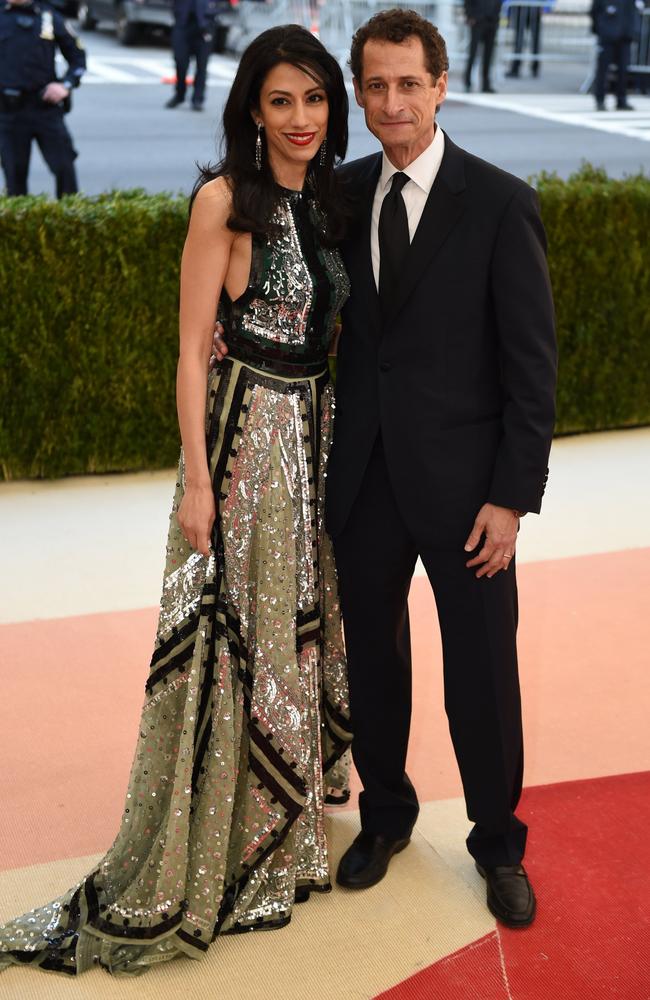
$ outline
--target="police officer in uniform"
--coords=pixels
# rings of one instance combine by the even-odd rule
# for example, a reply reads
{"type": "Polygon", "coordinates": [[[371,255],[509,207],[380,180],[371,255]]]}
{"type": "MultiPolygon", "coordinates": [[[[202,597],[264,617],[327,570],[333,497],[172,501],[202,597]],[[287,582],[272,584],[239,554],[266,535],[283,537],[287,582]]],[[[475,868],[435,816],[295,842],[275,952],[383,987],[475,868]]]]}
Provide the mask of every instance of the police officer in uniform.
{"type": "Polygon", "coordinates": [[[27,194],[27,182],[32,140],[36,140],[46,162],[56,179],[56,197],[78,191],[74,161],[77,155],[64,122],[64,114],[70,107],[70,91],[78,85],[86,67],[85,53],[76,35],[57,12],[44,4],[33,0],[7,0],[0,10],[0,155],[8,195],[27,194]],[[62,81],[56,79],[55,56],[58,47],[69,65],[62,81]]]}
{"type": "Polygon", "coordinates": [[[643,7],[643,0],[593,0],[591,9],[592,29],[598,40],[598,55],[596,73],[594,83],[594,93],[597,111],[604,111],[608,72],[612,64],[617,65],[616,108],[620,111],[630,111],[634,109],[627,99],[627,80],[631,46],[632,41],[640,35],[640,13],[643,7]]]}
{"type": "Polygon", "coordinates": [[[166,108],[176,108],[184,102],[186,91],[186,78],[191,56],[195,59],[196,66],[191,106],[193,110],[202,111],[205,94],[208,61],[213,45],[217,7],[216,0],[174,0],[174,25],[172,33],[172,43],[176,67],[176,88],[174,96],[165,104],[166,108]]]}

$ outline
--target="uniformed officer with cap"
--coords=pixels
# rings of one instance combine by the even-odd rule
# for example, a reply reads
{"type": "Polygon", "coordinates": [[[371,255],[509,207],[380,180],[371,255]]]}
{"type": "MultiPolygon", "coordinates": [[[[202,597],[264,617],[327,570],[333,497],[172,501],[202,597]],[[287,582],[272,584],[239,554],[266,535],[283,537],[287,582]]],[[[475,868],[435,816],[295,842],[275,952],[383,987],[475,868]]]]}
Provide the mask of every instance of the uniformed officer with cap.
{"type": "Polygon", "coordinates": [[[74,161],[77,155],[63,117],[70,106],[70,91],[78,85],[86,67],[85,53],[75,33],[57,12],[45,4],[31,0],[6,0],[4,7],[0,7],[0,154],[8,195],[26,194],[32,140],[36,140],[48,166],[55,176],[57,197],[78,191],[74,161]],[[55,57],[58,47],[68,64],[64,78],[59,81],[56,76],[55,57]]]}

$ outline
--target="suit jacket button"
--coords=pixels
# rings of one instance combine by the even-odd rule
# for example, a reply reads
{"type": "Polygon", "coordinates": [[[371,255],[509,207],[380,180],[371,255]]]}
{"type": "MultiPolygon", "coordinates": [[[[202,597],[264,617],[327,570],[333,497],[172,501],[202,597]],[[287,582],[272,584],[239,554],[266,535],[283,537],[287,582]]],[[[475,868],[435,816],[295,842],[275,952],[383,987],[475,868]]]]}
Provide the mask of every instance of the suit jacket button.
{"type": "Polygon", "coordinates": [[[381,362],[379,367],[381,372],[387,372],[390,370],[391,366],[388,362],[381,362]]]}

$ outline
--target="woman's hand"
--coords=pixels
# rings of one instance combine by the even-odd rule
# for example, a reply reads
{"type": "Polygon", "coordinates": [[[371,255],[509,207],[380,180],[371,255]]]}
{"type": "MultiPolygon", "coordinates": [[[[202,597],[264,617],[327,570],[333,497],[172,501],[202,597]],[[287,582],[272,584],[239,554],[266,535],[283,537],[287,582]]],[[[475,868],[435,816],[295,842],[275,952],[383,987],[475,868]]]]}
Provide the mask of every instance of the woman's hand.
{"type": "Polygon", "coordinates": [[[184,536],[193,549],[207,557],[210,553],[210,538],[216,515],[214,495],[211,483],[197,485],[187,484],[177,515],[180,528],[184,536]]]}

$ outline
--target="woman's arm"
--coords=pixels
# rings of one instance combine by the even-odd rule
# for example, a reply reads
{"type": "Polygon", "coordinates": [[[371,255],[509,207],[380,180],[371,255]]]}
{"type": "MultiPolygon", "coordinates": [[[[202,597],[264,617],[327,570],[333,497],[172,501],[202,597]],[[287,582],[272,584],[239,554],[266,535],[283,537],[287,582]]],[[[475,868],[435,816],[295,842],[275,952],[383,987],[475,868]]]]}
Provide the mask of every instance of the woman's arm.
{"type": "Polygon", "coordinates": [[[177,410],[184,455],[185,477],[185,492],[178,513],[179,525],[190,546],[208,556],[210,536],[215,517],[215,505],[209,473],[205,439],[205,419],[208,367],[216,309],[229,264],[234,234],[225,225],[230,212],[230,193],[225,178],[218,178],[202,187],[195,199],[181,262],[180,313],[180,348],[177,375],[177,410]]]}

